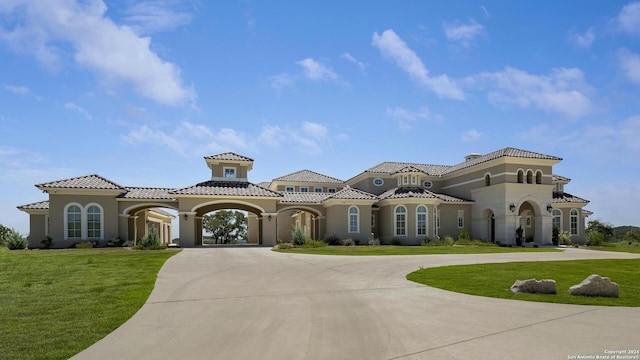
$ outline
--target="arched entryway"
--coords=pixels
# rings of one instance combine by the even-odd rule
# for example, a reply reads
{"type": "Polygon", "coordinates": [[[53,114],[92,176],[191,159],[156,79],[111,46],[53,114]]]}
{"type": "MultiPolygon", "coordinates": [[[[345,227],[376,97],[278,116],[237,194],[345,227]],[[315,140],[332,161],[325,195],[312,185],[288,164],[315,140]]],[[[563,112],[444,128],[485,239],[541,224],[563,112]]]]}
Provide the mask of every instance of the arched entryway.
{"type": "MultiPolygon", "coordinates": [[[[195,218],[195,246],[209,245],[214,242],[217,245],[238,245],[235,242],[231,244],[227,242],[215,241],[205,241],[205,236],[203,232],[203,218],[208,214],[223,210],[230,210],[239,211],[247,215],[247,237],[243,243],[257,245],[263,244],[262,237],[262,217],[265,210],[253,204],[237,201],[213,201],[215,202],[203,203],[193,208],[191,213],[195,218]]],[[[270,222],[271,220],[271,215],[268,215],[270,222]]]]}
{"type": "Polygon", "coordinates": [[[325,233],[324,217],[321,211],[307,206],[289,206],[278,210],[277,219],[277,233],[278,239],[287,242],[292,241],[292,231],[297,227],[301,229],[309,239],[321,240],[325,233]]]}
{"type": "Polygon", "coordinates": [[[177,218],[177,209],[166,204],[158,203],[139,203],[125,208],[119,216],[119,238],[136,243],[147,235],[152,228],[156,230],[161,244],[171,244],[173,239],[178,237],[179,231],[179,222],[177,218]]]}
{"type": "Polygon", "coordinates": [[[522,228],[523,232],[523,238],[526,243],[531,243],[535,241],[536,229],[536,212],[532,203],[526,201],[521,204],[518,211],[519,221],[518,226],[522,228]]]}

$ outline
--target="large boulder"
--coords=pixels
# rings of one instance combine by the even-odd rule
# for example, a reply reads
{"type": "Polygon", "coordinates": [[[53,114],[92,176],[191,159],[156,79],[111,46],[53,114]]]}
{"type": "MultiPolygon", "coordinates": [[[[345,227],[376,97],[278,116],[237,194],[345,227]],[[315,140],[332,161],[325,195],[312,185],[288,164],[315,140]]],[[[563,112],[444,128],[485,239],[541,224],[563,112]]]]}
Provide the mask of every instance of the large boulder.
{"type": "Polygon", "coordinates": [[[602,277],[596,274],[592,274],[579,284],[571,286],[569,289],[570,295],[587,296],[591,296],[612,297],[619,298],[619,286],[617,283],[613,282],[607,277],[602,277]]]}
{"type": "Polygon", "coordinates": [[[555,280],[549,279],[538,280],[534,279],[528,279],[526,280],[518,280],[511,286],[510,290],[514,293],[528,293],[551,294],[556,294],[556,284],[555,280]]]}

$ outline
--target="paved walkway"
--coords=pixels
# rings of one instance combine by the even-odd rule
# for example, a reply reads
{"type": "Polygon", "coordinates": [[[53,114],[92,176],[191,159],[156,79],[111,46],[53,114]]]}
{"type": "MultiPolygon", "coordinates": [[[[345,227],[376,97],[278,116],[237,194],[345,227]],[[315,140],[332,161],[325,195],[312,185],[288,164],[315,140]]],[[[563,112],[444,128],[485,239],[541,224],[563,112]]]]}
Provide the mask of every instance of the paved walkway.
{"type": "Polygon", "coordinates": [[[640,349],[640,308],[579,306],[493,299],[448,292],[407,281],[404,275],[419,268],[458,264],[497,262],[639,257],[631,254],[569,249],[562,253],[518,253],[502,254],[358,257],[280,254],[265,248],[185,249],[163,266],[152,294],[140,311],[121,327],[78,355],[76,359],[525,359],[568,359],[572,356],[606,355],[606,351],[640,349]]]}

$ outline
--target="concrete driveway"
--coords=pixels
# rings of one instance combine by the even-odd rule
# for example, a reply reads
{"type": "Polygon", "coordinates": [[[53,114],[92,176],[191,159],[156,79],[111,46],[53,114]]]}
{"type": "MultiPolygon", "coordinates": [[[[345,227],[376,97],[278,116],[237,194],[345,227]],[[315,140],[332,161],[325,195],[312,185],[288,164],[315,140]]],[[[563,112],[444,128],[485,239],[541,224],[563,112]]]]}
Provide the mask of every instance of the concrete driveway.
{"type": "Polygon", "coordinates": [[[640,349],[640,308],[579,306],[493,299],[448,292],[407,281],[406,274],[419,268],[458,264],[523,261],[611,258],[637,258],[637,255],[569,249],[562,253],[519,253],[503,254],[359,257],[280,254],[265,248],[199,248],[184,250],[164,264],[152,294],[140,311],[121,327],[75,357],[81,359],[568,359],[572,357],[606,355],[608,351],[640,349]]]}

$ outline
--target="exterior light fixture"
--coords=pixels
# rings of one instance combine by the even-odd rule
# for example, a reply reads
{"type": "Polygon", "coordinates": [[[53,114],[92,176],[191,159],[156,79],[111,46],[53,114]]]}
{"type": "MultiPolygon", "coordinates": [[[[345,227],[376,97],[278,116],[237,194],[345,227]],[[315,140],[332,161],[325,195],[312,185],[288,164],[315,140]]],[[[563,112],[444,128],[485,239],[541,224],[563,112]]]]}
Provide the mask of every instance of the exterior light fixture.
{"type": "Polygon", "coordinates": [[[546,206],[548,212],[551,213],[553,209],[552,205],[550,204],[548,204],[547,207],[546,206]]]}
{"type": "Polygon", "coordinates": [[[515,212],[516,207],[515,204],[511,203],[509,206],[509,208],[511,212],[515,212]]]}
{"type": "Polygon", "coordinates": [[[184,220],[186,221],[188,217],[188,216],[185,212],[184,216],[184,220]]]}
{"type": "Polygon", "coordinates": [[[270,223],[272,216],[271,215],[268,215],[268,220],[270,223]]]}

